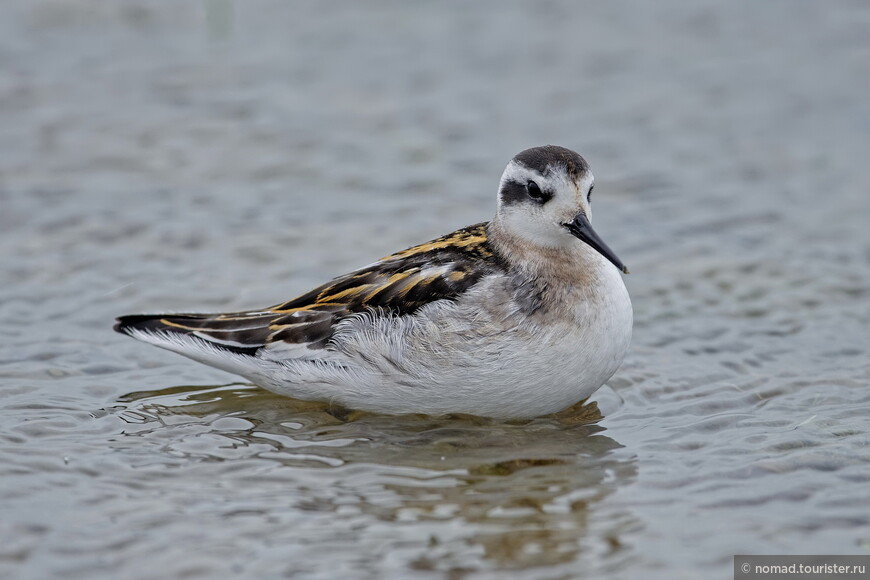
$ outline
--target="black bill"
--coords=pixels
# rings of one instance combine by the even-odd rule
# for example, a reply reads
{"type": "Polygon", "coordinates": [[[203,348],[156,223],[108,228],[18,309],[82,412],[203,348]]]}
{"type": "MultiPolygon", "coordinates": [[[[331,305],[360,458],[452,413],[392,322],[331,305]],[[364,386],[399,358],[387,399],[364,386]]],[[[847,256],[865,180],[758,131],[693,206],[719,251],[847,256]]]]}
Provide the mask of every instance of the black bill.
{"type": "Polygon", "coordinates": [[[629,272],[627,268],[594,230],[587,218],[583,213],[579,213],[571,222],[564,224],[571,234],[586,243],[597,251],[624,273],[628,274],[629,272]]]}

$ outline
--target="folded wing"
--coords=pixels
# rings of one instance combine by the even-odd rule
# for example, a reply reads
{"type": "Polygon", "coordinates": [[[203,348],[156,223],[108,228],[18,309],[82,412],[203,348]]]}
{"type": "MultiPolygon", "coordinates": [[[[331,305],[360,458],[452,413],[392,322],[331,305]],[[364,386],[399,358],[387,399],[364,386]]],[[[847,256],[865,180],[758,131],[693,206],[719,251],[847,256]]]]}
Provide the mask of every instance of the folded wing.
{"type": "Polygon", "coordinates": [[[150,342],[160,345],[159,338],[163,337],[178,351],[178,341],[172,339],[183,337],[196,339],[218,349],[244,355],[255,355],[259,349],[270,345],[291,347],[302,357],[307,352],[316,359],[316,352],[327,347],[337,322],[350,315],[375,309],[398,315],[410,315],[425,305],[438,300],[454,300],[478,282],[481,277],[498,269],[499,265],[487,239],[486,224],[482,223],[459,230],[443,237],[386,257],[375,263],[335,279],[287,302],[258,311],[217,314],[189,314],[131,315],[118,318],[115,330],[139,338],[148,335],[150,342]]]}

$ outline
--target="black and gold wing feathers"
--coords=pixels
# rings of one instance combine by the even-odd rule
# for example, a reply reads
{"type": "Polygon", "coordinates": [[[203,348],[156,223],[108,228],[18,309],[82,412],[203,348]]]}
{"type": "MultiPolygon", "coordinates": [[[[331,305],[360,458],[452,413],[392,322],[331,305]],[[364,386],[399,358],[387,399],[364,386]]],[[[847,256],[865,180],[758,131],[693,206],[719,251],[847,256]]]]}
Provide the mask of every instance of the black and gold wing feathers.
{"type": "Polygon", "coordinates": [[[375,263],[337,278],[287,302],[259,311],[210,315],[204,314],[131,315],[119,318],[114,330],[124,333],[147,332],[192,335],[223,349],[243,354],[253,354],[262,347],[278,343],[305,345],[310,349],[322,349],[331,337],[336,323],[347,316],[375,309],[399,315],[412,314],[424,305],[439,300],[453,300],[473,286],[484,276],[500,269],[499,261],[489,242],[485,222],[461,229],[442,237],[385,257],[375,263]]]}

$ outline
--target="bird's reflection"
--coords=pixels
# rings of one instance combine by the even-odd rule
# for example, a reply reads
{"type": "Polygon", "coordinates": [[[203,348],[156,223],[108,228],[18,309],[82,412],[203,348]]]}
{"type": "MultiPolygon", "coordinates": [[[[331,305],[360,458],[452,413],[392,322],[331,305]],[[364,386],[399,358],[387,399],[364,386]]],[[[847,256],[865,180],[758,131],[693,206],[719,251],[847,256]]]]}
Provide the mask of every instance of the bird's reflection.
{"type": "Polygon", "coordinates": [[[602,417],[595,403],[579,404],[555,415],[529,420],[506,422],[471,416],[378,415],[277,396],[247,384],[234,384],[204,387],[177,386],[155,391],[134,392],[119,398],[118,416],[125,421],[125,435],[160,439],[160,448],[173,457],[197,461],[258,461],[276,464],[278,469],[318,469],[323,493],[287,494],[297,509],[339,511],[348,506],[383,523],[420,522],[432,526],[430,555],[413,562],[417,569],[438,569],[446,561],[470,550],[499,568],[519,568],[572,562],[579,554],[589,527],[587,520],[590,507],[636,476],[635,461],[596,424],[602,417]]]}

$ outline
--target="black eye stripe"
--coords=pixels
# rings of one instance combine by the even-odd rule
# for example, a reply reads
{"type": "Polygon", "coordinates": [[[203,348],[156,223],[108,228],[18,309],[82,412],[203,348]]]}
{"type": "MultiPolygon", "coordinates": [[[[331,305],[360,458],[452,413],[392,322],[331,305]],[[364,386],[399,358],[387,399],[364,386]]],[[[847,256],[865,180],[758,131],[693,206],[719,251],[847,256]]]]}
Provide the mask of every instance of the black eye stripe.
{"type": "Polygon", "coordinates": [[[537,183],[531,180],[524,183],[513,180],[508,180],[502,184],[500,192],[500,197],[502,205],[512,205],[518,203],[528,203],[532,201],[538,204],[543,204],[550,200],[553,196],[552,192],[545,191],[541,191],[537,183]],[[529,184],[534,184],[530,192],[529,184]]]}
{"type": "Polygon", "coordinates": [[[513,180],[505,182],[502,186],[500,193],[501,203],[506,206],[518,203],[527,202],[528,198],[525,185],[513,180]]]}

